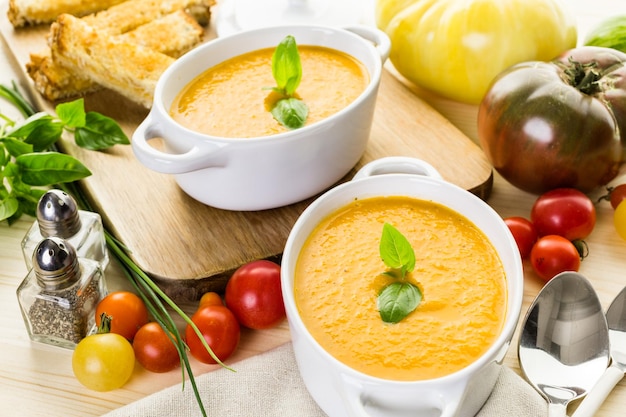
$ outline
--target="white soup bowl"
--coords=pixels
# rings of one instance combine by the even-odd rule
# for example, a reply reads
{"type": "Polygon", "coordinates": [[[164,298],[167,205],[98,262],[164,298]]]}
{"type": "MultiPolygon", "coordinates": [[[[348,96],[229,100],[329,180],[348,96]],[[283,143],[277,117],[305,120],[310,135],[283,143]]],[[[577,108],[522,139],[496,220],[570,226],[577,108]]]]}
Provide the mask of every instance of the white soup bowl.
{"type": "Polygon", "coordinates": [[[363,155],[369,138],[383,65],[389,54],[390,42],[386,34],[378,29],[362,26],[343,28],[301,25],[263,28],[239,33],[210,41],[185,54],[164,71],[157,83],[151,110],[132,136],[132,148],[138,160],[147,167],[155,171],[174,175],[177,183],[184,192],[204,204],[228,210],[259,210],[275,208],[297,202],[313,196],[333,185],[349,172],[363,155]],[[323,120],[301,128],[270,136],[250,138],[224,138],[196,132],[180,125],[169,114],[171,104],[182,89],[196,77],[210,68],[230,58],[262,48],[275,47],[288,35],[293,35],[298,44],[329,47],[350,55],[362,63],[369,73],[369,82],[363,92],[347,107],[323,120]],[[161,151],[149,143],[154,138],[163,138],[165,150],[161,151]]]}
{"type": "Polygon", "coordinates": [[[353,179],[326,192],[305,209],[295,224],[287,240],[282,260],[281,281],[284,301],[298,367],[308,391],[323,410],[331,417],[354,416],[473,417],[484,404],[494,387],[519,319],[523,296],[523,269],[518,247],[502,218],[485,202],[469,192],[443,180],[435,169],[424,161],[402,157],[389,157],[373,161],[363,167],[353,179]],[[504,325],[498,337],[483,355],[463,369],[436,379],[413,381],[396,381],[374,377],[355,370],[340,362],[324,349],[308,331],[299,313],[294,296],[294,279],[297,260],[306,239],[324,218],[355,200],[378,196],[406,196],[439,203],[466,217],[482,230],[495,248],[502,262],[506,276],[507,294],[507,310],[504,325]]]}

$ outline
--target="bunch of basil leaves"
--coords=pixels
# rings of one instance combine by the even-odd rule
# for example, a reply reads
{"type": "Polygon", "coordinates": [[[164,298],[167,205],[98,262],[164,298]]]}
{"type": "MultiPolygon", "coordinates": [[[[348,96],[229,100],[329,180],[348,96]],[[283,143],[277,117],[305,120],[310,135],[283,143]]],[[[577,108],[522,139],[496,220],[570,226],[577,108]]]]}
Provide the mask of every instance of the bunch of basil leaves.
{"type": "Polygon", "coordinates": [[[26,119],[19,123],[2,114],[0,116],[4,122],[0,128],[0,221],[6,220],[11,224],[23,214],[34,216],[38,201],[45,192],[47,186],[79,180],[91,175],[90,170],[74,157],[55,151],[57,142],[65,131],[73,133],[76,145],[91,150],[102,150],[117,144],[130,144],[129,139],[115,121],[97,112],[86,112],[83,99],[56,105],[56,116],[36,111],[23,97],[14,83],[11,87],[0,85],[0,96],[14,105],[26,119]]]}

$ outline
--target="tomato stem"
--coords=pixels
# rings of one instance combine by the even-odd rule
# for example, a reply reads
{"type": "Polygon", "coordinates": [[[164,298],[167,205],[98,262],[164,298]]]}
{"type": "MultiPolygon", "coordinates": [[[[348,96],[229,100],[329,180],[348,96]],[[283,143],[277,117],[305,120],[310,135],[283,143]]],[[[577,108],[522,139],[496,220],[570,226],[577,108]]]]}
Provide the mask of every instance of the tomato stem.
{"type": "Polygon", "coordinates": [[[600,89],[598,82],[602,75],[597,69],[597,62],[595,61],[583,64],[570,58],[568,64],[562,64],[566,82],[573,87],[585,94],[590,95],[597,93],[600,89]]]}
{"type": "Polygon", "coordinates": [[[589,250],[588,245],[585,240],[579,239],[577,239],[572,241],[580,257],[581,261],[585,259],[589,254],[589,250]]]}
{"type": "Polygon", "coordinates": [[[606,188],[607,193],[600,196],[597,200],[598,203],[602,201],[610,201],[611,199],[611,193],[614,189],[616,187],[609,186],[604,187],[606,188]]]}
{"type": "Polygon", "coordinates": [[[100,324],[97,329],[97,334],[101,334],[110,333],[111,328],[112,316],[108,315],[105,311],[100,316],[100,324]]]}

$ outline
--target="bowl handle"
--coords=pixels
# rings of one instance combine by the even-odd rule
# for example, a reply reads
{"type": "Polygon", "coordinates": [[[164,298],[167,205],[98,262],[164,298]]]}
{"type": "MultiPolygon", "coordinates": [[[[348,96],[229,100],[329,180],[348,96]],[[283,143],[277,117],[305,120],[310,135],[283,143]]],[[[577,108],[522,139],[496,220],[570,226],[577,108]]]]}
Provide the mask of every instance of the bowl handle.
{"type": "Polygon", "coordinates": [[[391,45],[390,39],[386,33],[376,28],[365,26],[355,25],[357,26],[350,26],[344,27],[344,29],[357,35],[373,43],[379,53],[383,64],[388,59],[390,51],[391,45]]]}
{"type": "Polygon", "coordinates": [[[150,112],[147,117],[140,124],[133,133],[131,142],[134,153],[138,160],[147,167],[155,171],[168,174],[181,174],[212,167],[221,167],[226,165],[226,157],[224,152],[217,152],[224,149],[226,145],[206,144],[202,147],[194,146],[184,153],[179,154],[175,154],[163,152],[150,145],[148,142],[153,139],[165,137],[161,134],[157,123],[154,123],[150,112]]]}
{"type": "Polygon", "coordinates": [[[433,166],[426,162],[417,158],[394,156],[377,159],[366,164],[354,175],[353,180],[357,180],[375,175],[394,174],[408,174],[419,175],[438,179],[442,179],[441,175],[433,166]]]}
{"type": "Polygon", "coordinates": [[[375,406],[376,400],[376,393],[370,396],[366,393],[362,385],[345,374],[341,374],[345,384],[344,394],[349,410],[349,415],[356,417],[371,417],[366,408],[368,403],[372,402],[372,410],[379,411],[374,415],[383,415],[391,417],[396,416],[419,415],[426,413],[429,415],[437,415],[432,412],[438,412],[438,417],[451,417],[455,416],[460,406],[464,390],[461,386],[453,387],[446,389],[445,393],[438,394],[431,392],[421,392],[417,391],[413,394],[421,399],[425,402],[418,408],[410,404],[404,404],[401,406],[396,403],[392,405],[383,405],[375,406]]]}

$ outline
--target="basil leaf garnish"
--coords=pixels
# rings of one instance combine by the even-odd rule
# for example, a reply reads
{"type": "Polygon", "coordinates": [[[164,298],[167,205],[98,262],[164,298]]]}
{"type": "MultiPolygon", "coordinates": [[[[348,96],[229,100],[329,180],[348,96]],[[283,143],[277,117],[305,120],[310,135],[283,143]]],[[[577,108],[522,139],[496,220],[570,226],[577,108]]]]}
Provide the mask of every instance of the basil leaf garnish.
{"type": "Polygon", "coordinates": [[[415,254],[408,240],[394,227],[388,223],[384,223],[380,246],[380,255],[383,261],[388,268],[399,269],[402,271],[402,276],[414,269],[415,265],[415,254]]]}
{"type": "Polygon", "coordinates": [[[300,100],[293,98],[286,98],[278,101],[272,109],[271,112],[275,119],[281,123],[281,124],[290,129],[296,129],[301,127],[305,124],[308,113],[308,107],[300,100]]]}
{"type": "Polygon", "coordinates": [[[277,85],[275,90],[281,94],[287,96],[293,96],[300,83],[302,75],[302,71],[300,58],[295,39],[292,35],[287,35],[277,47],[272,57],[272,72],[277,85]]]}
{"type": "Polygon", "coordinates": [[[396,323],[403,319],[417,308],[422,301],[423,295],[418,286],[406,280],[407,275],[414,270],[416,261],[415,254],[407,238],[388,222],[383,225],[383,230],[379,246],[380,255],[383,263],[390,269],[382,273],[395,279],[395,281],[385,286],[378,294],[377,301],[379,313],[383,321],[389,323],[396,323]]]}
{"type": "Polygon", "coordinates": [[[383,288],[378,297],[378,306],[381,317],[386,323],[396,323],[400,321],[417,308],[422,299],[422,294],[419,288],[413,284],[405,281],[398,281],[390,284],[383,288]]]}
{"type": "Polygon", "coordinates": [[[287,35],[280,43],[275,50],[272,57],[272,73],[277,85],[272,90],[285,98],[278,100],[270,110],[274,118],[284,126],[290,129],[296,129],[302,127],[305,123],[308,116],[308,106],[300,99],[295,96],[295,92],[301,81],[302,75],[302,70],[300,58],[296,42],[293,36],[287,35]]]}

